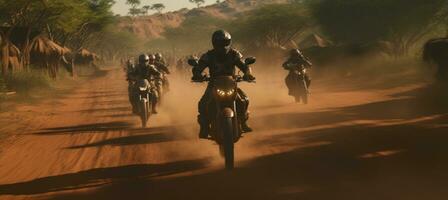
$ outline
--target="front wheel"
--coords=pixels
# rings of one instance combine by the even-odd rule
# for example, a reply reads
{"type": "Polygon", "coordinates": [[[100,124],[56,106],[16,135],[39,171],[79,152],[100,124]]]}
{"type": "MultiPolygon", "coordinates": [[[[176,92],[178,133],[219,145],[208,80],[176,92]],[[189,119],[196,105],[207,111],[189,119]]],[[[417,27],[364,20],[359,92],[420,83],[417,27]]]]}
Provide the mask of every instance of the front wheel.
{"type": "Polygon", "coordinates": [[[149,112],[148,114],[149,109],[148,104],[146,101],[142,100],[140,103],[140,108],[141,108],[140,112],[140,116],[141,120],[142,128],[146,128],[148,119],[149,117],[149,112]]]}
{"type": "Polygon", "coordinates": [[[227,117],[223,119],[223,124],[224,136],[222,146],[225,159],[225,165],[226,169],[230,170],[234,168],[234,140],[233,135],[234,137],[233,130],[234,132],[233,120],[231,117],[227,117]]]}

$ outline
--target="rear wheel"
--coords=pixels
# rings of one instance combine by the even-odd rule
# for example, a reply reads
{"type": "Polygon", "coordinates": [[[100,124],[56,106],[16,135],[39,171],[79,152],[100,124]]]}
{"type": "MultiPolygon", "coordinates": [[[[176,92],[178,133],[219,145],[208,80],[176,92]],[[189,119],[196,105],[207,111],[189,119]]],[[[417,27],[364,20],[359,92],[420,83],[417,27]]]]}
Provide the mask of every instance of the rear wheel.
{"type": "Polygon", "coordinates": [[[234,128],[233,123],[233,119],[229,117],[225,117],[223,123],[224,137],[222,146],[225,159],[225,165],[226,169],[230,170],[234,168],[234,143],[233,132],[234,128]]]}
{"type": "Polygon", "coordinates": [[[298,103],[300,103],[301,99],[301,96],[297,94],[296,95],[294,98],[295,98],[295,102],[298,103]]]}
{"type": "Polygon", "coordinates": [[[302,93],[302,101],[304,104],[308,104],[308,96],[309,96],[307,92],[305,90],[303,95],[302,93]]]}

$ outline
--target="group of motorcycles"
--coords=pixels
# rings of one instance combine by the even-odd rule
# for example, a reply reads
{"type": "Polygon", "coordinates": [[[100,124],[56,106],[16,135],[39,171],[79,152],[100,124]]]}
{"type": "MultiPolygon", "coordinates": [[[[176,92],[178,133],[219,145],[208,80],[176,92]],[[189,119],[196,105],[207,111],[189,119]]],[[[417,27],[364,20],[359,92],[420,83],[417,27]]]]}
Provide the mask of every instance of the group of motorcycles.
{"type": "MultiPolygon", "coordinates": [[[[141,121],[141,126],[146,129],[149,119],[153,114],[157,114],[157,108],[160,103],[165,90],[165,84],[164,84],[166,76],[165,74],[157,70],[155,64],[144,63],[142,67],[139,61],[139,65],[134,65],[134,61],[129,60],[126,65],[126,70],[128,85],[128,91],[129,101],[131,102],[132,108],[133,113],[139,116],[141,121]],[[144,75],[138,74],[143,73],[144,75]]],[[[142,62],[147,62],[149,58],[147,55],[143,54],[139,58],[139,60],[144,59],[146,59],[142,62]]]]}
{"type": "MultiPolygon", "coordinates": [[[[212,116],[210,120],[210,135],[209,139],[215,142],[219,145],[220,152],[225,160],[225,167],[228,169],[234,169],[234,144],[240,140],[243,134],[241,127],[241,122],[238,118],[239,109],[237,105],[238,83],[245,81],[253,83],[253,81],[244,80],[242,76],[238,75],[234,76],[227,76],[215,77],[213,80],[213,98],[208,107],[208,115],[212,116]]],[[[162,95],[157,86],[157,78],[145,79],[136,80],[128,79],[129,83],[129,91],[131,99],[134,103],[134,113],[140,117],[142,127],[145,128],[151,115],[154,114],[155,103],[160,101],[162,95]]],[[[286,79],[286,83],[290,91],[289,92],[291,96],[295,97],[296,102],[308,103],[309,87],[309,83],[306,71],[308,67],[305,63],[300,63],[288,62],[282,66],[290,72],[286,79]]],[[[188,64],[194,67],[199,65],[197,58],[188,59],[188,64]]],[[[256,62],[256,58],[250,57],[244,60],[244,64],[251,65],[256,62]]],[[[196,83],[209,82],[211,81],[210,77],[204,76],[203,80],[195,80],[196,83]]]]}

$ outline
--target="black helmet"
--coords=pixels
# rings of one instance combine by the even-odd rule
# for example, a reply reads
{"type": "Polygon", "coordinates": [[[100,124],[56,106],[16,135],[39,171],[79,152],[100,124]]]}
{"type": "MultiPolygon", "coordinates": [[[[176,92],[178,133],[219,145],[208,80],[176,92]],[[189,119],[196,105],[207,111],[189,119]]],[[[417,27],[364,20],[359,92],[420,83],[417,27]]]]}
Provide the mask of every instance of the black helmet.
{"type": "Polygon", "coordinates": [[[139,64],[145,64],[149,63],[150,58],[149,57],[149,56],[145,54],[142,54],[140,55],[138,61],[139,59],[139,64]]]}
{"type": "Polygon", "coordinates": [[[224,30],[217,30],[219,31],[215,31],[212,36],[212,43],[214,48],[217,49],[227,49],[230,47],[231,43],[231,34],[224,30]]]}
{"type": "Polygon", "coordinates": [[[302,57],[303,54],[302,53],[299,49],[292,49],[290,52],[290,56],[293,57],[302,57]]]}

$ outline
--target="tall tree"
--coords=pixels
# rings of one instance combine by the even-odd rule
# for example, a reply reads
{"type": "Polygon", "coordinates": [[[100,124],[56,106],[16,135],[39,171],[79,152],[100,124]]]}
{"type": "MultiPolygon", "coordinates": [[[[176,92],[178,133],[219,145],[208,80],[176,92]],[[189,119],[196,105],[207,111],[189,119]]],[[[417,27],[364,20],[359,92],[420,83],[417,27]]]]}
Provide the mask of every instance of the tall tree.
{"type": "Polygon", "coordinates": [[[165,9],[165,5],[161,3],[155,3],[157,4],[153,4],[151,8],[151,9],[156,10],[159,14],[165,9]]]}
{"type": "Polygon", "coordinates": [[[80,12],[72,12],[73,14],[81,16],[79,17],[73,17],[79,20],[76,24],[71,24],[71,26],[59,26],[58,24],[54,24],[50,26],[54,36],[58,36],[54,38],[59,41],[62,45],[70,47],[72,50],[71,61],[72,59],[72,70],[73,76],[76,76],[75,71],[74,58],[75,60],[76,53],[86,46],[87,41],[95,35],[95,33],[99,32],[115,21],[115,18],[111,10],[111,8],[114,2],[113,0],[72,0],[75,1],[85,1],[86,3],[87,9],[80,10],[80,12]]]}
{"type": "Polygon", "coordinates": [[[311,20],[304,6],[296,4],[289,4],[283,5],[268,5],[260,8],[248,13],[246,17],[236,21],[230,26],[230,30],[234,33],[235,37],[238,37],[240,42],[249,47],[281,47],[291,40],[294,37],[298,36],[310,27],[311,23],[311,20]]]}
{"type": "Polygon", "coordinates": [[[150,5],[146,5],[142,7],[142,12],[145,14],[143,15],[148,15],[149,11],[152,7],[150,5]]]}
{"type": "Polygon", "coordinates": [[[139,0],[126,0],[126,4],[127,4],[134,8],[138,7],[141,3],[141,1],[139,0]]]}
{"type": "Polygon", "coordinates": [[[131,6],[131,8],[129,10],[129,15],[133,16],[137,16],[141,14],[142,14],[142,9],[141,9],[137,7],[140,6],[141,2],[140,0],[126,0],[126,4],[131,6]]]}
{"type": "Polygon", "coordinates": [[[203,4],[205,3],[205,0],[189,0],[190,3],[192,3],[196,4],[198,8],[203,4]]]}

